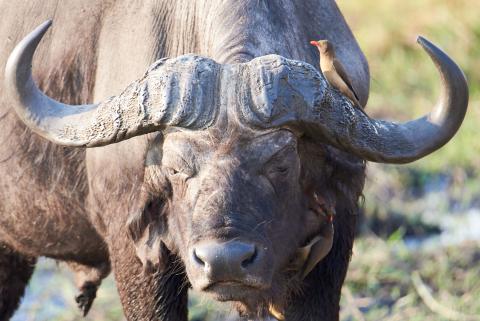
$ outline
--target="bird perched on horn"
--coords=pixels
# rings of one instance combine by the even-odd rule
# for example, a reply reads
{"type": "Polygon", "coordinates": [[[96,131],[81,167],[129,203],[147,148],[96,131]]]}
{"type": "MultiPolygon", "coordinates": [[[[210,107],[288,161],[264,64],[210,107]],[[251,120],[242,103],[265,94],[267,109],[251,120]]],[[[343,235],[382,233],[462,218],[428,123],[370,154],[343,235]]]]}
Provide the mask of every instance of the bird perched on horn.
{"type": "Polygon", "coordinates": [[[362,109],[365,107],[360,104],[358,96],[354,89],[349,77],[340,61],[336,57],[333,45],[327,40],[319,40],[317,41],[310,41],[310,44],[315,46],[318,48],[320,55],[320,68],[322,73],[330,85],[331,86],[337,89],[354,103],[354,105],[362,109]]]}

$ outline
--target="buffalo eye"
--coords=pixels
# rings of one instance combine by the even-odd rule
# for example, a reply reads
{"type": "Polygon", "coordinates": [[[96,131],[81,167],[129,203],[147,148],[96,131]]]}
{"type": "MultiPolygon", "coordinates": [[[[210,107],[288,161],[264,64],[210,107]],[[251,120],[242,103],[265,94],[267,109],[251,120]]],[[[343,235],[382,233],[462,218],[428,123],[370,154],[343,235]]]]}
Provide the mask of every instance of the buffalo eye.
{"type": "Polygon", "coordinates": [[[282,149],[272,156],[268,162],[264,166],[264,171],[267,176],[281,177],[285,176],[289,174],[291,169],[292,169],[292,165],[296,163],[296,149],[290,146],[286,146],[288,147],[282,149]]]}
{"type": "Polygon", "coordinates": [[[165,171],[169,178],[174,179],[181,179],[186,180],[194,176],[195,172],[192,170],[188,168],[182,169],[174,167],[165,167],[165,171]]]}
{"type": "Polygon", "coordinates": [[[166,172],[168,175],[169,176],[173,176],[179,173],[179,171],[177,169],[173,168],[166,168],[166,172]]]}
{"type": "Polygon", "coordinates": [[[264,174],[267,179],[275,186],[281,186],[278,184],[283,184],[288,178],[291,172],[291,166],[284,160],[280,160],[276,159],[269,163],[264,170],[264,174]]]}
{"type": "Polygon", "coordinates": [[[269,175],[273,175],[284,176],[288,174],[289,170],[290,169],[286,166],[275,166],[271,168],[270,168],[267,173],[269,175]]]}
{"type": "Polygon", "coordinates": [[[164,152],[162,163],[162,168],[167,177],[173,179],[181,179],[186,180],[192,177],[196,174],[196,168],[194,160],[190,159],[189,161],[189,157],[184,157],[183,155],[176,152],[171,151],[169,152],[164,152]]]}

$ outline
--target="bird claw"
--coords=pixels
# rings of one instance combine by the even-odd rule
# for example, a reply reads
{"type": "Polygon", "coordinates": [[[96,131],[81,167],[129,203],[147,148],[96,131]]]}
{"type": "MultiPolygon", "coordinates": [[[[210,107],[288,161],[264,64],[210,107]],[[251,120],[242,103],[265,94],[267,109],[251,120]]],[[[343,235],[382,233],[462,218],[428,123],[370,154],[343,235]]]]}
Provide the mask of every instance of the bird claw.
{"type": "Polygon", "coordinates": [[[97,287],[94,283],[86,282],[81,288],[79,294],[75,297],[75,301],[76,301],[79,308],[82,312],[84,317],[87,315],[91,307],[93,302],[96,297],[97,287]]]}

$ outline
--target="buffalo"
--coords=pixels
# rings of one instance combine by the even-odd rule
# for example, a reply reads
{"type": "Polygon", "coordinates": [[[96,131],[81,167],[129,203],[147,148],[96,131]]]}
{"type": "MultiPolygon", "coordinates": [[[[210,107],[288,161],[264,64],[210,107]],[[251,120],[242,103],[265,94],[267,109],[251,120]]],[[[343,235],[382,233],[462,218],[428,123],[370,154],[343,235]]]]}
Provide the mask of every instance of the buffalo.
{"type": "Polygon", "coordinates": [[[0,320],[8,320],[16,309],[40,255],[65,262],[74,270],[79,293],[75,300],[86,315],[102,279],[113,271],[127,320],[187,321],[187,297],[190,286],[220,301],[231,301],[242,316],[249,319],[310,320],[338,320],[341,289],[351,255],[358,210],[365,178],[365,162],[408,163],[430,154],[451,139],[461,125],[468,103],[468,88],[464,75],[452,59],[425,38],[418,41],[439,69],[442,91],[438,104],[424,117],[401,124],[373,119],[328,84],[318,69],[318,52],[307,43],[312,39],[330,39],[363,105],[368,100],[369,74],[367,63],[334,0],[276,1],[255,0],[169,1],[82,1],[34,0],[21,2],[0,1],[2,16],[0,61],[6,66],[0,89],[0,320]]]}

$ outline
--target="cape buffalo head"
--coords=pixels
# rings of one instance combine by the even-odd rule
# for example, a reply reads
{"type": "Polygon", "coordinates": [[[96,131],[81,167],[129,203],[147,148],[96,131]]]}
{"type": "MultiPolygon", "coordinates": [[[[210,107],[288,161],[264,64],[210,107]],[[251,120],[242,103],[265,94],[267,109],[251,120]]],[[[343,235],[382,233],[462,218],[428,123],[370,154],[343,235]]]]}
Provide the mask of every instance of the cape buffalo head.
{"type": "MultiPolygon", "coordinates": [[[[236,126],[231,130],[214,129],[198,132],[178,130],[157,137],[152,143],[147,155],[145,196],[148,200],[146,208],[143,212],[133,216],[130,225],[133,238],[137,243],[139,256],[147,267],[156,267],[163,246],[178,255],[185,266],[189,281],[195,289],[212,293],[217,300],[243,302],[239,306],[242,310],[261,313],[274,305],[281,306],[286,294],[329,252],[333,239],[333,218],[337,191],[331,181],[334,170],[327,157],[328,150],[319,143],[300,137],[291,131],[283,129],[261,132],[243,129],[236,126]],[[153,221],[155,227],[152,231],[146,230],[153,221]]],[[[363,181],[363,171],[349,169],[363,181]]],[[[359,168],[363,169],[363,162],[357,158],[356,163],[359,168]]]]}
{"type": "Polygon", "coordinates": [[[28,35],[12,53],[6,68],[6,86],[18,116],[34,131],[53,142],[64,145],[93,147],[115,143],[142,134],[157,133],[149,147],[145,162],[145,178],[142,195],[145,206],[140,212],[131,215],[128,227],[139,257],[147,270],[159,267],[161,255],[170,252],[180,258],[192,287],[213,294],[218,300],[239,302],[240,309],[250,314],[263,314],[269,311],[279,319],[286,296],[301,285],[301,281],[329,251],[337,238],[333,232],[341,227],[333,214],[347,202],[356,203],[362,187],[349,188],[349,180],[363,184],[364,160],[388,163],[402,163],[414,161],[443,146],[457,131],[465,114],[468,102],[468,88],[462,72],[446,54],[422,37],[418,40],[439,69],[442,81],[442,94],[438,104],[429,115],[403,124],[372,119],[334,89],[329,87],[321,74],[309,64],[275,55],[259,57],[246,63],[221,65],[208,58],[192,55],[160,60],[149,69],[143,78],[131,84],[122,94],[95,105],[66,106],[44,95],[35,85],[31,76],[31,62],[36,47],[49,26],[49,21],[28,35]]]}

